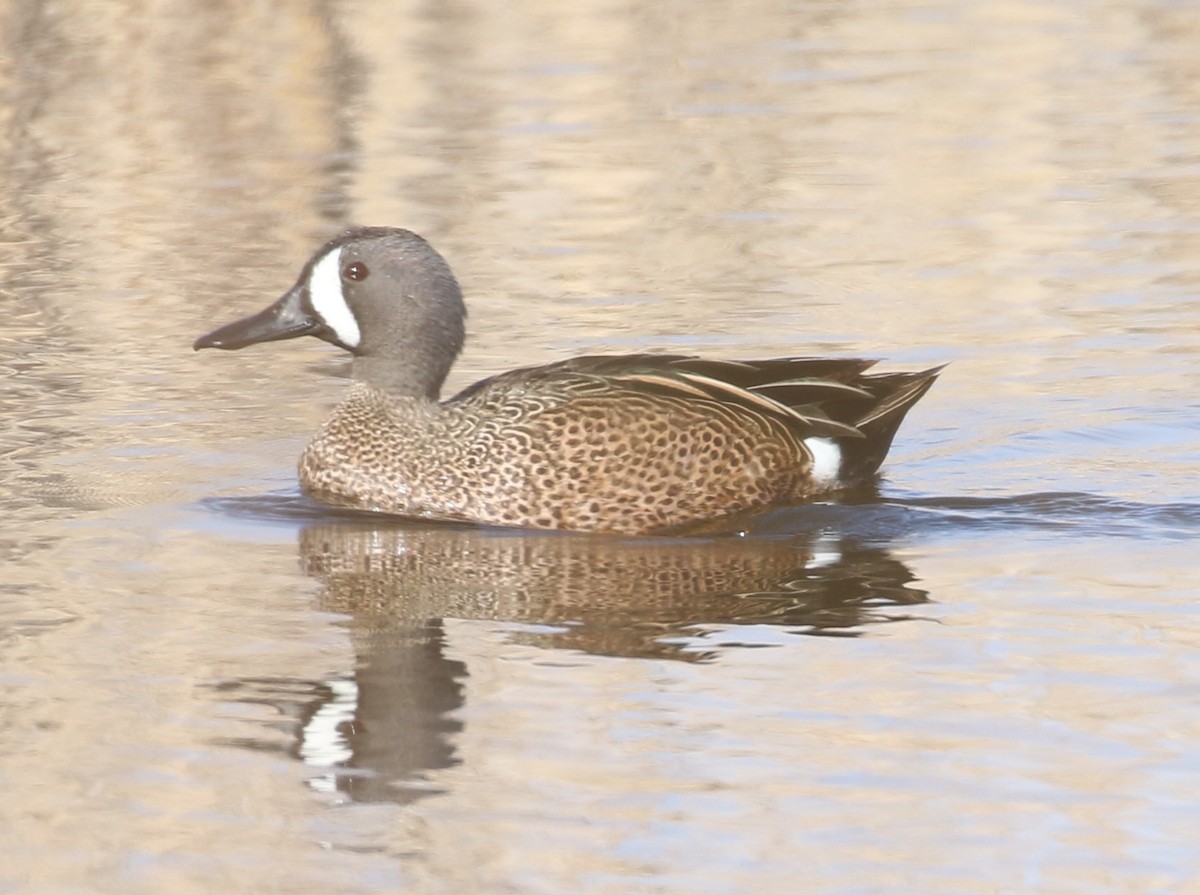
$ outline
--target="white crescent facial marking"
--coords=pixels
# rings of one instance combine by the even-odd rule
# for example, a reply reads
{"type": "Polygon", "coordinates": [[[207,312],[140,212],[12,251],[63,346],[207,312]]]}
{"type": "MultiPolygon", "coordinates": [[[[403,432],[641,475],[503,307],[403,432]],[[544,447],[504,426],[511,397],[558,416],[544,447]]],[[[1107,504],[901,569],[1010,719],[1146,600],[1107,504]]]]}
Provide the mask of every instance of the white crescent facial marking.
{"type": "Polygon", "coordinates": [[[310,300],[313,311],[335,334],[339,342],[351,349],[359,345],[361,336],[358,324],[343,295],[340,267],[341,247],[329,252],[313,265],[308,283],[310,300]]]}
{"type": "Polygon", "coordinates": [[[840,475],[842,458],[840,447],[831,439],[819,437],[811,437],[804,440],[804,444],[809,450],[813,458],[811,477],[818,483],[831,486],[837,483],[840,475]]]}

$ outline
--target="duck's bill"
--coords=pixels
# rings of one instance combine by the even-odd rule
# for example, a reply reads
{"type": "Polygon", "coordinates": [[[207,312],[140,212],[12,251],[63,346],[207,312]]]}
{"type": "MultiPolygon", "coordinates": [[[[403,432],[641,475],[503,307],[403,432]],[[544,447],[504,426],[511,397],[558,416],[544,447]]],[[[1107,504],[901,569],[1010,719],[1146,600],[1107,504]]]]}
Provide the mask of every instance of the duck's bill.
{"type": "Polygon", "coordinates": [[[295,287],[273,304],[256,314],[220,327],[198,338],[193,345],[194,350],[209,348],[235,350],[257,343],[295,338],[306,335],[322,336],[325,328],[321,320],[305,308],[303,287],[295,287]]]}

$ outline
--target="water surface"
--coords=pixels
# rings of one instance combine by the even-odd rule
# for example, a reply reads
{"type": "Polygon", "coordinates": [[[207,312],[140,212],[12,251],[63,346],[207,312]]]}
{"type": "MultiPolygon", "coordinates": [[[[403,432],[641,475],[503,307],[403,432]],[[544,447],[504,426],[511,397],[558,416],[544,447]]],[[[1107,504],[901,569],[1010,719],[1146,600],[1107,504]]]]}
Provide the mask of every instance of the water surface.
{"type": "Polygon", "coordinates": [[[1200,511],[1200,68],[1200,19],[1173,2],[661,3],[638,9],[599,4],[374,3],[116,8],[81,2],[8,5],[0,32],[3,211],[0,226],[0,736],[0,892],[1186,892],[1200,876],[1193,832],[1200,821],[1200,628],[1194,615],[1200,511]],[[680,539],[595,538],[415,524],[328,511],[297,493],[293,461],[346,386],[344,358],[314,341],[193,355],[196,335],[274,300],[318,243],[349,223],[407,225],[444,251],[468,293],[470,340],[449,387],[504,369],[583,353],[655,350],[747,357],[797,353],[880,357],[897,370],[952,363],[904,425],[877,491],[842,504],[781,509],[731,533],[680,539]]]}

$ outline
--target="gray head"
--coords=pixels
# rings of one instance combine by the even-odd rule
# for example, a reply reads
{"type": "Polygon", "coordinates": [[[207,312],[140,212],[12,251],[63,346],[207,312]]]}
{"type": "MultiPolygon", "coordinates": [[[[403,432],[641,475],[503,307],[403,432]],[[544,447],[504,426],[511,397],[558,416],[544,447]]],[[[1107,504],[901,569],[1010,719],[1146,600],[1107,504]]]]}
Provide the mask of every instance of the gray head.
{"type": "Polygon", "coordinates": [[[348,350],[354,357],[354,377],[395,394],[435,399],[463,344],[465,311],[460,288],[445,260],[421,237],[409,231],[395,228],[359,228],[349,230],[324,245],[306,264],[296,284],[274,304],[255,315],[219,328],[197,339],[193,348],[238,349],[254,343],[312,335],[348,350]]]}

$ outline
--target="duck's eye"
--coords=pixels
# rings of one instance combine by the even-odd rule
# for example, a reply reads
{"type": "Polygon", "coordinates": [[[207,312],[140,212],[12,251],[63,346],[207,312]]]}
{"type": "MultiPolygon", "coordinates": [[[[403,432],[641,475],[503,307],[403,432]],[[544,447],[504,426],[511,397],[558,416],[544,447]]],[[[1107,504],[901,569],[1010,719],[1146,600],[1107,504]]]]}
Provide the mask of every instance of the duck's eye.
{"type": "Polygon", "coordinates": [[[360,261],[356,261],[345,266],[342,270],[341,274],[343,279],[351,281],[361,281],[366,279],[369,275],[369,269],[365,264],[360,261]]]}

